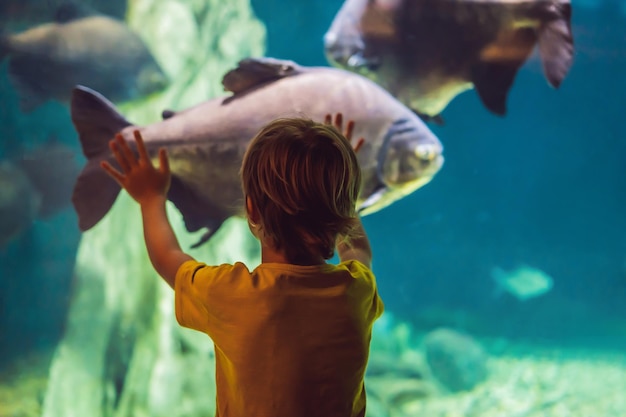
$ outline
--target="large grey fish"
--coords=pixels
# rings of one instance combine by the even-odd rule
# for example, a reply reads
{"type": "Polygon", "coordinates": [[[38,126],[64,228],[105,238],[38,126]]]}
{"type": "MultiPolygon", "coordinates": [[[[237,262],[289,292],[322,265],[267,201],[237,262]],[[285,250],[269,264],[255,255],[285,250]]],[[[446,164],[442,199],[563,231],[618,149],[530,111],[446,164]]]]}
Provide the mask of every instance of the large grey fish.
{"type": "Polygon", "coordinates": [[[65,145],[49,142],[16,158],[4,159],[0,161],[0,248],[29,228],[34,220],[47,218],[70,206],[73,185],[78,177],[80,168],[75,159],[76,153],[65,145]]]}
{"type": "Polygon", "coordinates": [[[361,72],[377,82],[419,114],[437,118],[451,100],[463,91],[474,87],[486,108],[499,115],[505,115],[507,96],[518,70],[525,62],[537,44],[545,76],[552,87],[558,88],[573,62],[573,41],[570,24],[571,8],[569,0],[346,0],[325,36],[325,51],[330,62],[345,69],[361,72]]]}
{"type": "Polygon", "coordinates": [[[7,57],[9,78],[20,96],[20,108],[27,113],[49,99],[65,102],[69,101],[73,87],[79,84],[88,86],[101,92],[114,101],[124,101],[141,97],[164,89],[168,84],[167,78],[141,38],[123,22],[103,15],[84,16],[82,11],[65,8],[57,14],[57,21],[40,25],[19,33],[0,36],[0,60],[7,57]]]}
{"type": "Polygon", "coordinates": [[[81,230],[91,229],[110,210],[120,190],[118,184],[111,180],[99,166],[100,160],[114,161],[107,145],[117,131],[132,143],[132,131],[137,129],[141,131],[150,154],[155,157],[158,147],[165,147],[169,153],[172,181],[168,197],[182,213],[187,230],[192,232],[205,228],[209,230],[198,244],[208,239],[228,217],[244,215],[239,170],[247,144],[262,126],[279,117],[305,116],[321,122],[327,113],[343,112],[345,118],[355,120],[354,136],[366,138],[365,144],[358,153],[364,180],[359,206],[363,215],[372,213],[411,193],[430,181],[443,165],[442,146],[439,140],[415,114],[374,83],[362,76],[331,67],[302,67],[291,61],[263,58],[242,60],[238,67],[224,75],[223,86],[235,94],[212,99],[180,112],[164,111],[164,121],[141,127],[130,125],[103,96],[87,88],[79,87],[74,91],[71,107],[72,118],[88,162],[76,183],[73,198],[81,230]]]}

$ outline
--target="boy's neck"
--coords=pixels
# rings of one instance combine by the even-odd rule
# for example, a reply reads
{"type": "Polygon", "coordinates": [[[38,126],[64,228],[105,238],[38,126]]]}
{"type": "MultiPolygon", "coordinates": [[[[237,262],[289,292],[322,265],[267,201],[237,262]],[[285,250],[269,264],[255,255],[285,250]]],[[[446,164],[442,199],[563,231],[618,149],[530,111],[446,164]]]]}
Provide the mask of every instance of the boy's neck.
{"type": "Polygon", "coordinates": [[[268,245],[262,244],[261,247],[261,263],[272,263],[295,264],[304,266],[317,265],[321,265],[327,263],[320,255],[319,257],[311,256],[310,259],[305,259],[301,262],[296,263],[289,261],[283,251],[277,250],[272,247],[268,245]]]}

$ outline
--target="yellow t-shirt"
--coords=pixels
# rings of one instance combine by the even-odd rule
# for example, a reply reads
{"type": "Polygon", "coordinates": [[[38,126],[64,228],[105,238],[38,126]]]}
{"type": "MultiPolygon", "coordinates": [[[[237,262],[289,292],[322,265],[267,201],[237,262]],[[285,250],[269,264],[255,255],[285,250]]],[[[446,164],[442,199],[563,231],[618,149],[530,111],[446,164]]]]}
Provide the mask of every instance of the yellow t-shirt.
{"type": "Polygon", "coordinates": [[[364,375],[368,357],[373,322],[383,313],[383,305],[378,293],[372,271],[357,260],[336,265],[305,266],[271,263],[262,264],[251,272],[241,263],[210,266],[194,261],[186,261],[176,275],[175,292],[176,316],[180,325],[206,333],[215,343],[217,398],[216,417],[351,417],[365,415],[364,375]]]}

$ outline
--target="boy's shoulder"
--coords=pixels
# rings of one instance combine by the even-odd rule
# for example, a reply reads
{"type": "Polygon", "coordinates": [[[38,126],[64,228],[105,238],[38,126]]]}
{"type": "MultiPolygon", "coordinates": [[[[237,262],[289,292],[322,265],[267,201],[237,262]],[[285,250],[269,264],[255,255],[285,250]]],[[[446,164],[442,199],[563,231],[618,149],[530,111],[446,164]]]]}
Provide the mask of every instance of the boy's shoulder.
{"type": "Polygon", "coordinates": [[[372,270],[368,266],[357,260],[350,260],[339,263],[336,268],[347,270],[355,279],[363,280],[371,283],[375,285],[375,276],[372,270]]]}

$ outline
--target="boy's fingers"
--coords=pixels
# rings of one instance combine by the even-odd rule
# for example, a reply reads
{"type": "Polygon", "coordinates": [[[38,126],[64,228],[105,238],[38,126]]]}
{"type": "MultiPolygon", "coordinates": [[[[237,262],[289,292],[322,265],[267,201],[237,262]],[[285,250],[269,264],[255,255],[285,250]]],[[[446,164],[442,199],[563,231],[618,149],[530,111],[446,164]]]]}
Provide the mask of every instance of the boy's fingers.
{"type": "Polygon", "coordinates": [[[166,150],[164,148],[160,148],[159,151],[160,171],[165,174],[169,174],[170,171],[169,162],[166,150]]]}
{"type": "Polygon", "coordinates": [[[335,117],[335,122],[334,124],[336,128],[340,131],[342,131],[343,127],[343,118],[342,113],[337,113],[335,117]]]}
{"type": "Polygon", "coordinates": [[[137,161],[135,155],[128,145],[127,141],[124,138],[120,133],[116,137],[117,144],[121,150],[121,151],[126,159],[128,166],[136,165],[137,161]]]}
{"type": "Polygon", "coordinates": [[[345,137],[350,141],[351,141],[355,123],[353,120],[349,120],[347,124],[345,133],[345,137]]]}
{"type": "Polygon", "coordinates": [[[135,139],[137,146],[138,152],[140,159],[142,159],[146,161],[149,161],[149,157],[142,137],[140,132],[137,130],[133,131],[135,139]]]}
{"type": "Polygon", "coordinates": [[[121,151],[119,148],[119,144],[116,140],[112,140],[109,142],[109,146],[117,161],[123,171],[126,172],[130,171],[130,166],[125,156],[121,151]]]}
{"type": "Polygon", "coordinates": [[[114,168],[106,161],[102,161],[100,164],[101,168],[103,168],[107,173],[109,175],[119,183],[121,184],[124,178],[123,174],[118,171],[114,168]]]}
{"type": "Polygon", "coordinates": [[[325,122],[324,123],[328,125],[330,125],[332,122],[332,115],[330,114],[326,114],[325,118],[325,122]]]}
{"type": "Polygon", "coordinates": [[[363,138],[359,138],[356,144],[355,144],[353,148],[355,153],[358,152],[364,143],[365,139],[363,138]]]}

